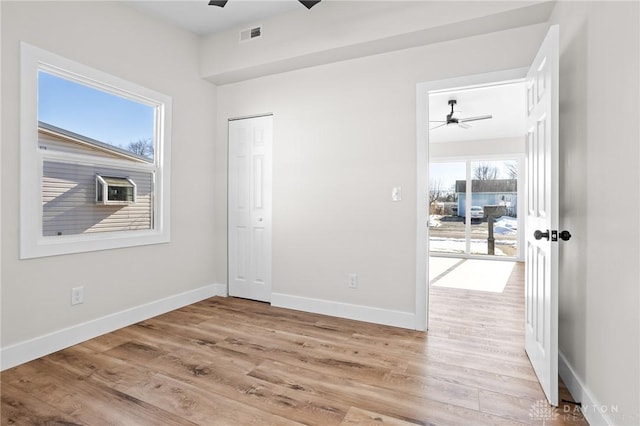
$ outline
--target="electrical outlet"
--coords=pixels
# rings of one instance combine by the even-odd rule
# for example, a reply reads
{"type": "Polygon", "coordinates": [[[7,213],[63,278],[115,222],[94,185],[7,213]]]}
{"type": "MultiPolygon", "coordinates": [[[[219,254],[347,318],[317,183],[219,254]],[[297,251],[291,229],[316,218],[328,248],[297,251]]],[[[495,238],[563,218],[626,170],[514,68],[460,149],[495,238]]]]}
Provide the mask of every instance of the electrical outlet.
{"type": "Polygon", "coordinates": [[[80,287],[76,287],[71,289],[71,305],[73,305],[82,304],[84,300],[84,288],[85,287],[81,286],[80,287]]]}
{"type": "Polygon", "coordinates": [[[348,276],[348,288],[357,288],[358,286],[358,277],[356,273],[349,273],[348,276]]]}

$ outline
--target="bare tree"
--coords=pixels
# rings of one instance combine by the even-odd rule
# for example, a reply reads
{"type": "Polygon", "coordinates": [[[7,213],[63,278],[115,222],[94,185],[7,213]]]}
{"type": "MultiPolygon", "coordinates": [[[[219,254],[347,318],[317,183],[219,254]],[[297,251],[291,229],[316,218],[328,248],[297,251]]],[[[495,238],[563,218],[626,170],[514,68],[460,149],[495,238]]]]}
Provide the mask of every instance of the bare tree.
{"type": "Polygon", "coordinates": [[[456,186],[454,183],[445,194],[444,199],[444,201],[449,202],[457,202],[458,200],[458,195],[456,191],[456,186]]]}
{"type": "Polygon", "coordinates": [[[494,166],[489,163],[479,163],[474,169],[474,179],[479,180],[494,180],[498,178],[499,172],[498,167],[494,166]]]}
{"type": "Polygon", "coordinates": [[[505,166],[508,175],[510,179],[517,179],[519,174],[518,163],[515,161],[511,161],[509,162],[505,162],[504,166],[505,166]]]}
{"type": "Polygon", "coordinates": [[[430,185],[429,201],[430,205],[434,204],[437,200],[438,201],[443,194],[441,181],[438,179],[434,179],[436,180],[431,180],[430,185]]]}
{"type": "Polygon", "coordinates": [[[129,151],[135,154],[149,158],[153,158],[154,150],[153,143],[152,139],[148,138],[146,139],[140,139],[134,142],[133,141],[128,144],[126,148],[129,151]]]}

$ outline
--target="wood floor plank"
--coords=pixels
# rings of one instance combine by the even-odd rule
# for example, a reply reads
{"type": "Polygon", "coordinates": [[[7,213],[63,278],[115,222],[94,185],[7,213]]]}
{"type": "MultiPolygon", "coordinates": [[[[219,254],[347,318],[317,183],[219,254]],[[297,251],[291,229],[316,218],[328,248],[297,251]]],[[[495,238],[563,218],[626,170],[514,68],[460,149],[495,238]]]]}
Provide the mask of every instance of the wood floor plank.
{"type": "Polygon", "coordinates": [[[158,374],[130,389],[128,393],[151,404],[164,407],[184,418],[201,425],[275,425],[291,426],[302,424],[283,417],[272,414],[225,397],[217,393],[209,392],[205,388],[161,374],[158,374]]]}
{"type": "Polygon", "coordinates": [[[405,373],[394,372],[386,374],[380,386],[389,389],[402,393],[414,395],[422,398],[426,398],[475,410],[479,410],[479,392],[477,388],[471,387],[464,384],[454,383],[433,375],[425,376],[412,375],[405,373]]]}
{"type": "MultiPolygon", "coordinates": [[[[502,294],[435,287],[430,288],[430,327],[426,333],[290,310],[242,299],[215,297],[147,320],[2,372],[2,424],[29,425],[45,424],[120,425],[356,425],[481,425],[542,424],[533,414],[550,409],[523,349],[523,266],[517,264],[502,294]]],[[[548,424],[585,425],[584,419],[570,407],[560,407],[548,424]]],[[[563,398],[571,398],[561,386],[563,398]]]]}
{"type": "Polygon", "coordinates": [[[1,390],[0,419],[0,424],[5,425],[65,425],[70,426],[75,425],[80,426],[80,424],[72,417],[34,397],[30,394],[3,382],[1,390]]]}
{"type": "Polygon", "coordinates": [[[450,363],[433,361],[428,363],[410,363],[407,373],[420,376],[433,376],[455,383],[467,385],[480,389],[492,390],[497,392],[501,392],[518,397],[526,397],[537,398],[542,396],[543,392],[539,384],[536,380],[523,379],[495,373],[473,368],[468,368],[450,363]]]}
{"type": "Polygon", "coordinates": [[[95,352],[102,352],[125,343],[128,339],[119,336],[114,333],[110,333],[91,339],[82,343],[78,345],[95,352]]]}
{"type": "MultiPolygon", "coordinates": [[[[345,362],[357,362],[362,359],[366,359],[368,365],[389,369],[399,369],[406,368],[406,362],[394,356],[388,356],[385,352],[365,346],[357,346],[351,341],[347,346],[342,342],[336,342],[326,338],[307,336],[302,337],[298,334],[271,329],[267,329],[258,337],[255,327],[220,320],[203,322],[200,326],[204,329],[206,328],[216,330],[223,328],[231,328],[234,335],[224,340],[228,343],[243,338],[248,339],[255,343],[260,343],[263,347],[274,346],[280,351],[286,351],[292,354],[311,353],[337,360],[339,359],[345,362]],[[275,341],[279,344],[274,345],[275,341]]],[[[223,346],[225,342],[219,342],[219,346],[223,346]]]]}
{"type": "Polygon", "coordinates": [[[332,376],[344,376],[364,380],[369,380],[373,378],[380,379],[391,370],[388,368],[372,365],[360,360],[332,357],[314,353],[310,351],[305,351],[303,347],[295,351],[287,349],[283,350],[279,347],[275,347],[264,346],[245,339],[234,338],[220,343],[216,346],[227,347],[255,355],[262,353],[266,359],[280,359],[292,366],[310,367],[325,374],[332,376]]]}
{"type": "Polygon", "coordinates": [[[197,371],[180,359],[167,355],[154,360],[153,368],[165,372],[167,376],[171,377],[197,387],[206,391],[257,409],[298,422],[309,424],[338,424],[350,408],[340,401],[330,401],[318,398],[313,395],[303,394],[294,389],[263,381],[249,375],[241,375],[224,368],[218,368],[214,358],[209,364],[200,364],[197,371]]]}
{"type": "Polygon", "coordinates": [[[80,344],[62,351],[57,352],[47,357],[47,362],[54,364],[62,370],[68,371],[85,380],[90,380],[120,391],[124,391],[134,385],[154,374],[153,372],[148,370],[139,368],[124,360],[108,356],[101,353],[95,353],[80,344]]]}
{"type": "Polygon", "coordinates": [[[347,413],[341,425],[346,426],[350,425],[369,426],[387,425],[392,426],[411,426],[416,424],[380,414],[374,412],[352,407],[347,413]]]}
{"type": "MultiPolygon", "coordinates": [[[[273,383],[328,400],[339,400],[352,406],[379,413],[411,423],[420,424],[472,424],[483,425],[503,423],[505,419],[475,410],[468,409],[458,405],[445,403],[426,397],[419,397],[399,391],[366,383],[360,380],[344,377],[338,377],[329,379],[322,373],[309,369],[271,361],[265,361],[265,363],[249,374],[266,382],[273,383]]],[[[437,398],[441,395],[432,395],[437,398]]]]}
{"type": "Polygon", "coordinates": [[[85,380],[67,371],[61,370],[44,359],[39,359],[29,363],[27,368],[18,367],[8,381],[11,385],[74,418],[78,423],[98,426],[118,424],[151,424],[174,425],[193,425],[193,423],[161,408],[146,403],[123,392],[85,380]]]}

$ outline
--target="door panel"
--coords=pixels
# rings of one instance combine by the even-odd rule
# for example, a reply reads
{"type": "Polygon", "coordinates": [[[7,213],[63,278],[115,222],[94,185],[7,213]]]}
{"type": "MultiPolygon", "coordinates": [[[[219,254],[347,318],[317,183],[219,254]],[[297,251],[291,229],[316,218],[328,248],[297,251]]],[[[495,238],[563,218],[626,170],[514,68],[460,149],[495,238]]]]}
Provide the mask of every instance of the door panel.
{"type": "Polygon", "coordinates": [[[271,159],[272,116],[258,117],[229,121],[229,196],[228,200],[229,272],[229,295],[270,302],[271,294],[271,159]]]}
{"type": "Polygon", "coordinates": [[[256,211],[260,210],[264,208],[263,201],[264,186],[263,165],[264,158],[261,154],[254,157],[253,169],[254,183],[254,204],[253,206],[256,211]]]}
{"type": "Polygon", "coordinates": [[[527,117],[526,154],[527,203],[526,234],[527,256],[525,282],[525,348],[549,402],[554,405],[558,405],[558,344],[557,340],[558,316],[558,277],[557,270],[558,252],[557,243],[548,238],[534,238],[534,231],[539,230],[551,234],[551,230],[558,229],[558,179],[559,175],[558,160],[558,26],[552,26],[549,31],[527,75],[527,117]]]}
{"type": "Polygon", "coordinates": [[[247,228],[242,226],[235,226],[236,240],[236,246],[235,255],[234,259],[236,264],[234,278],[238,281],[246,281],[248,275],[247,272],[247,264],[246,260],[245,251],[238,248],[246,247],[248,243],[248,237],[247,228]]]}

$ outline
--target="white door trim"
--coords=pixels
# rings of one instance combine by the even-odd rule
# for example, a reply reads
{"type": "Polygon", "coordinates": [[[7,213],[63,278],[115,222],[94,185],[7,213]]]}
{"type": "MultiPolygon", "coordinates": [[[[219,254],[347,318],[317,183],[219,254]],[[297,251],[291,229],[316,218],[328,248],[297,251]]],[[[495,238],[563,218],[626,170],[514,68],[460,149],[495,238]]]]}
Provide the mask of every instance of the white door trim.
{"type": "Polygon", "coordinates": [[[227,121],[234,121],[247,119],[264,117],[271,116],[275,115],[272,113],[261,113],[263,114],[258,114],[243,116],[241,116],[229,118],[228,119],[227,121]]]}
{"type": "Polygon", "coordinates": [[[429,93],[454,90],[458,88],[475,86],[483,87],[510,82],[523,81],[528,71],[528,67],[519,68],[420,83],[416,84],[416,125],[417,182],[416,207],[416,271],[415,304],[416,320],[415,329],[423,331],[428,329],[428,238],[428,205],[429,183],[429,137],[428,118],[429,114],[428,101],[429,93]]]}

